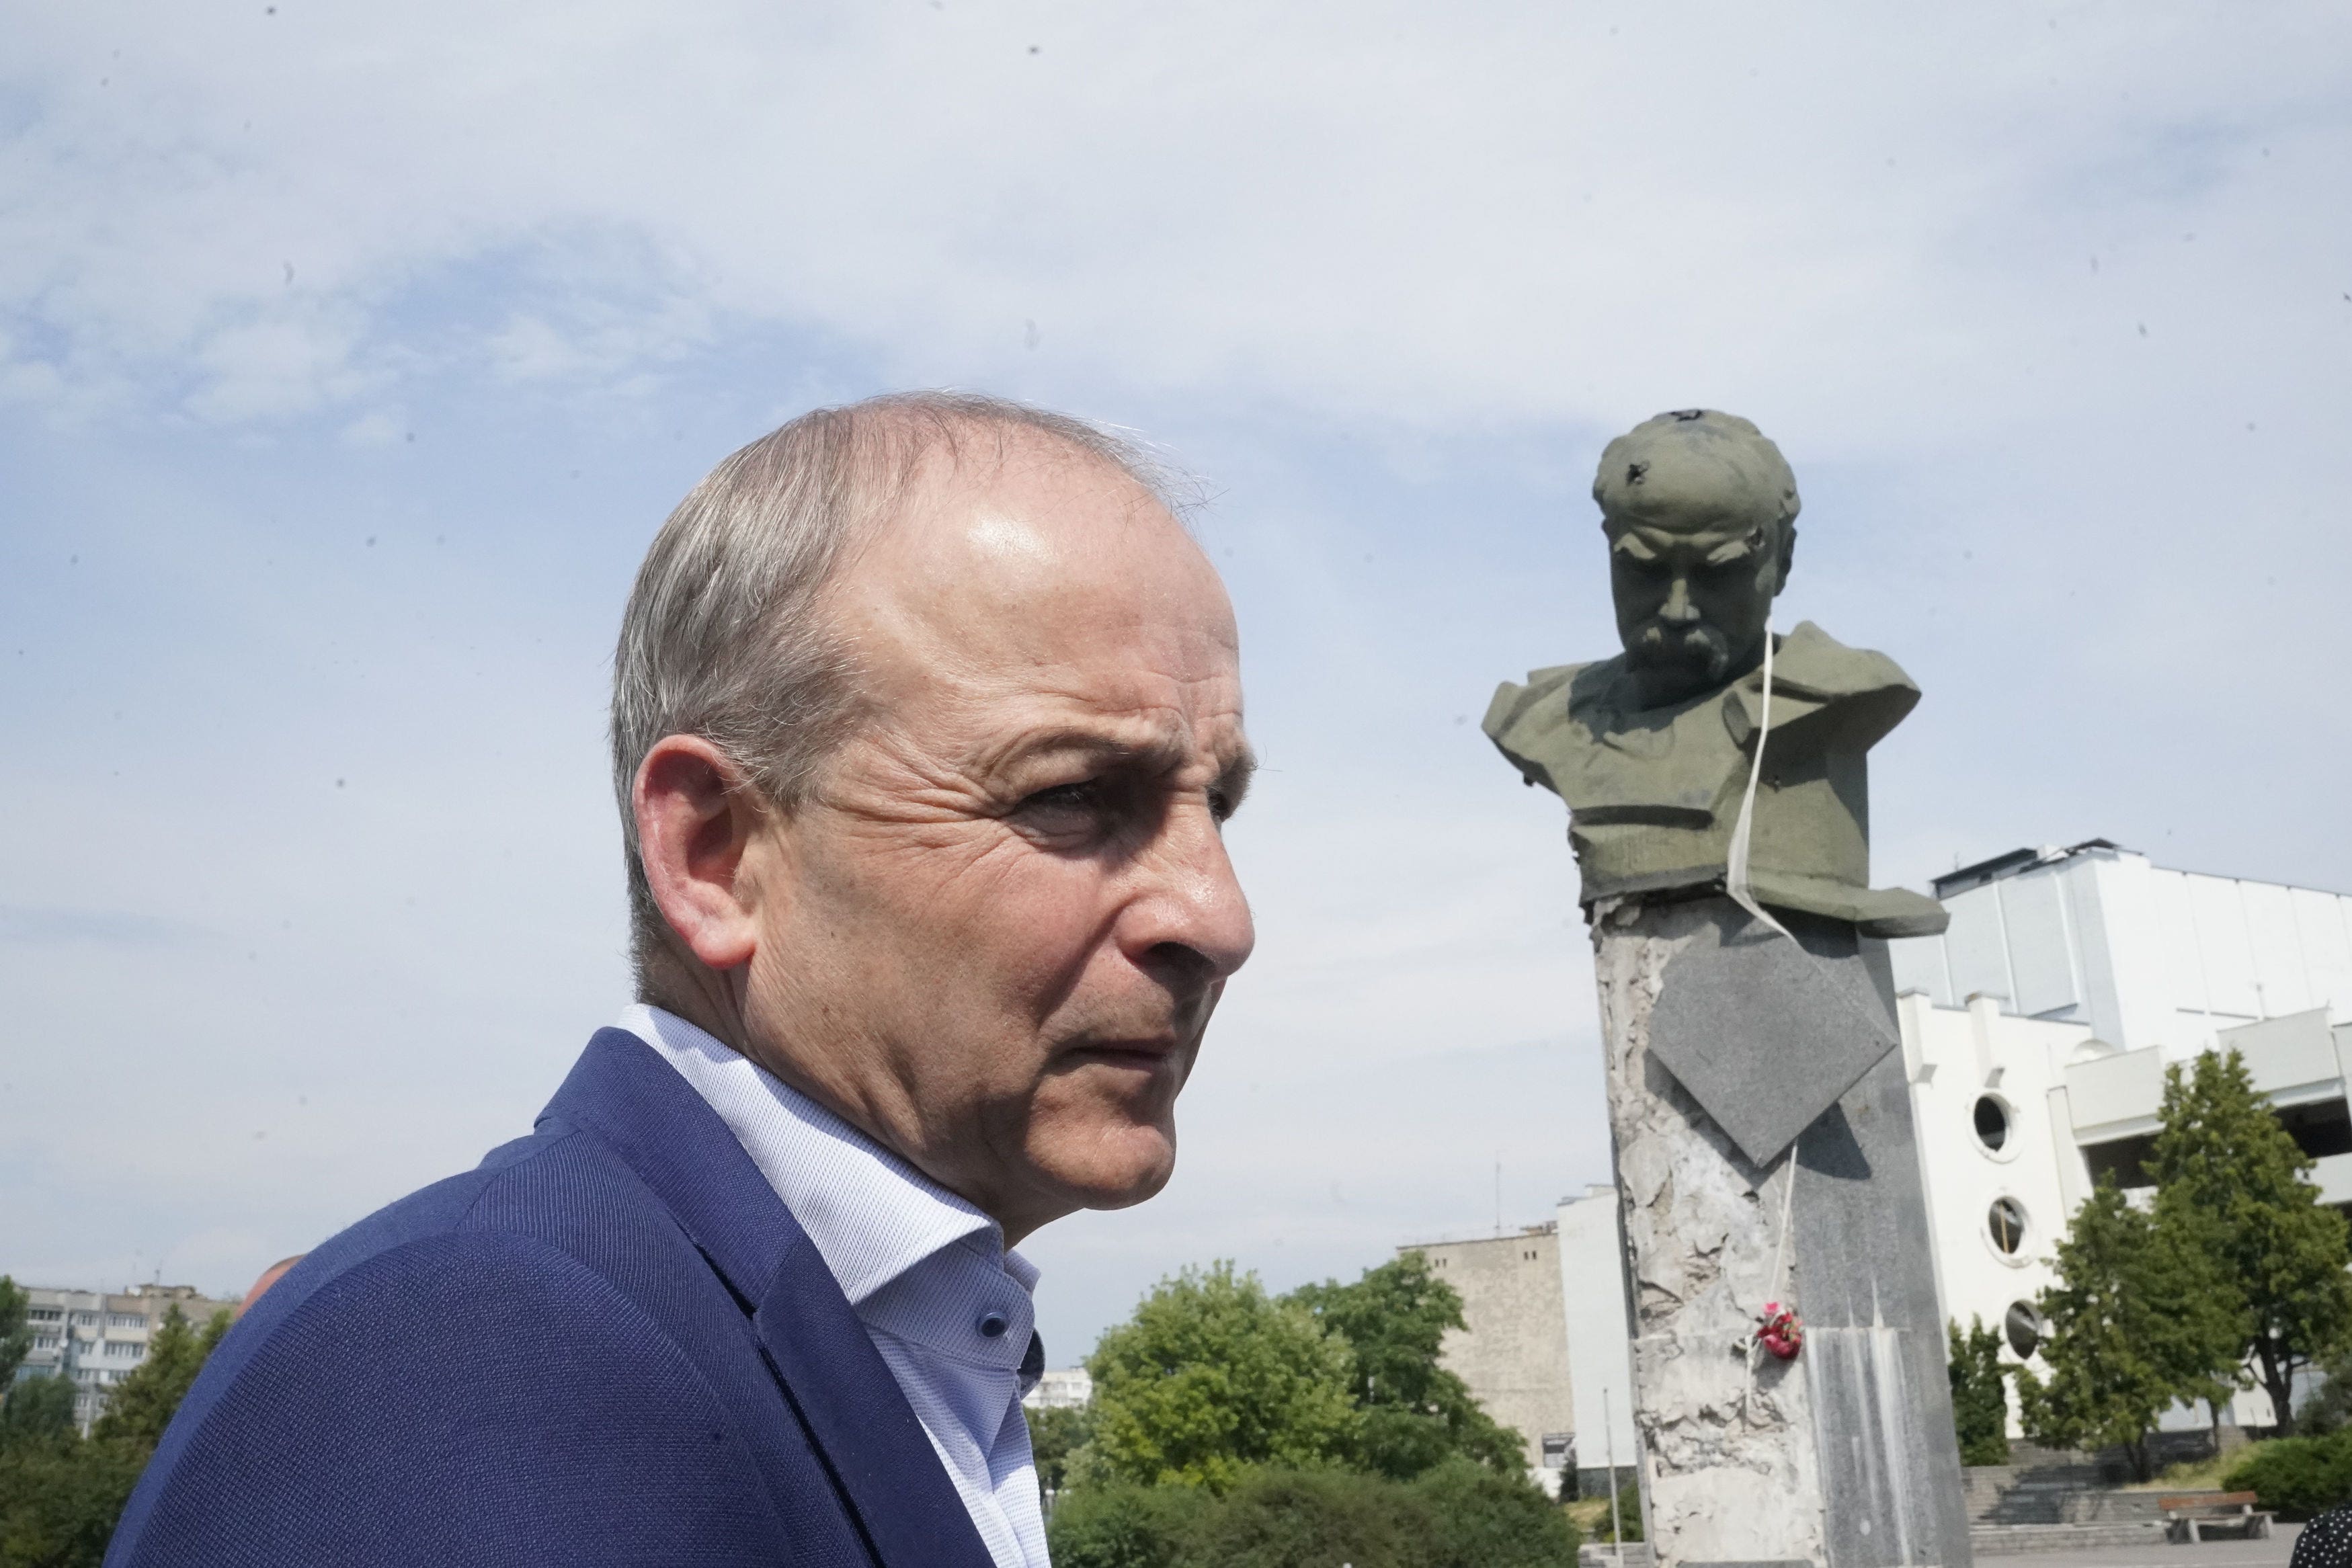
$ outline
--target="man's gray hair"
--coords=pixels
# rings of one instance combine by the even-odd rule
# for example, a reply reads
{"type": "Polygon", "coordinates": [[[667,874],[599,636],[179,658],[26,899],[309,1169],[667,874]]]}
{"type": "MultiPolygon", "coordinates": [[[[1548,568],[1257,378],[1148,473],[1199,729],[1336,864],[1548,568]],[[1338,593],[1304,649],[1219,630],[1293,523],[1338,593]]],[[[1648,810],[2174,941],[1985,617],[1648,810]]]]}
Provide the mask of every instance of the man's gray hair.
{"type": "Polygon", "coordinates": [[[1038,434],[1127,474],[1175,511],[1173,472],[1136,444],[1085,421],[1008,400],[962,392],[895,393],[805,413],[725,458],[688,494],[662,526],[635,578],[616,647],[611,722],[612,761],[626,848],[633,964],[642,997],[662,956],[665,925],[644,873],[632,802],[634,779],[648,750],[668,734],[698,735],[728,755],[766,800],[786,810],[804,800],[821,762],[855,727],[860,710],[853,654],[823,611],[824,590],[860,544],[897,511],[925,457],[940,451],[961,461],[970,443],[992,437],[1000,455],[1008,438],[1038,434]]]}

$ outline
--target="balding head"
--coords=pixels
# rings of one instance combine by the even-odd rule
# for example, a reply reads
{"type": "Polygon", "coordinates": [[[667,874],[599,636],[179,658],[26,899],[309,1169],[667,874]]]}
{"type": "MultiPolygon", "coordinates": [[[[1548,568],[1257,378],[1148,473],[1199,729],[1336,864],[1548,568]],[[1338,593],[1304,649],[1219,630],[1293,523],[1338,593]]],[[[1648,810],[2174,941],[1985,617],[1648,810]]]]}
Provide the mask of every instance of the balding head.
{"type": "Polygon", "coordinates": [[[769,800],[787,807],[801,797],[814,769],[855,723],[861,709],[856,658],[831,623],[824,601],[836,573],[877,531],[903,517],[908,496],[954,475],[993,472],[1014,450],[1045,452],[1117,474],[1167,511],[1174,510],[1175,476],[1135,444],[1078,419],[1007,400],[959,392],[890,394],[803,414],[723,459],[673,511],[646,553],[626,607],[616,653],[610,731],[614,786],[623,815],[633,955],[640,993],[652,1000],[665,956],[662,923],[647,894],[629,801],[638,766],[664,734],[698,734],[722,747],[769,800]]]}
{"type": "Polygon", "coordinates": [[[1045,423],[946,423],[954,439],[908,440],[887,470],[887,500],[850,523],[798,612],[831,661],[837,712],[817,754],[788,785],[759,779],[718,725],[657,735],[636,763],[631,798],[646,904],[660,925],[653,994],[998,1218],[1012,1237],[1077,1207],[1116,1207],[1150,1196],[1173,1168],[1173,1106],[1224,980],[1247,956],[1254,936],[1220,833],[1249,776],[1233,618],[1221,582],[1138,463],[1045,423]]]}

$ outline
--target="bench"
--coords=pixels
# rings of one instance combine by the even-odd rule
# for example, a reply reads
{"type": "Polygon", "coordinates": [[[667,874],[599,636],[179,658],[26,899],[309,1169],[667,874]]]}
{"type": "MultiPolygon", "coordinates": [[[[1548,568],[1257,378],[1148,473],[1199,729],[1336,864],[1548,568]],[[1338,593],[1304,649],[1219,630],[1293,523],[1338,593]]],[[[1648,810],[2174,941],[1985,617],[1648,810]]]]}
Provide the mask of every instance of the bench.
{"type": "Polygon", "coordinates": [[[2244,1539],[2271,1539],[2273,1513],[2256,1510],[2257,1493],[2248,1491],[2225,1493],[2212,1492],[2161,1497],[2158,1503],[2167,1525],[2168,1538],[2177,1542],[2200,1543],[2210,1531],[2244,1539]]]}

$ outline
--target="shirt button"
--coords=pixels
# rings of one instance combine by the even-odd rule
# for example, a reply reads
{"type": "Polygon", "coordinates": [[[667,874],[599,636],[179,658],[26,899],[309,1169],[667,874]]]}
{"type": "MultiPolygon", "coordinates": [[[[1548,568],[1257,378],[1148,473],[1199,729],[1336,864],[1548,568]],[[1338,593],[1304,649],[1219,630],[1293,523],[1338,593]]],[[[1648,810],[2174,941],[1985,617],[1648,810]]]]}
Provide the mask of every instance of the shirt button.
{"type": "Polygon", "coordinates": [[[982,1335],[992,1339],[1000,1337],[1007,1332],[1010,1322],[1003,1313],[992,1311],[982,1317],[977,1326],[982,1335]]]}

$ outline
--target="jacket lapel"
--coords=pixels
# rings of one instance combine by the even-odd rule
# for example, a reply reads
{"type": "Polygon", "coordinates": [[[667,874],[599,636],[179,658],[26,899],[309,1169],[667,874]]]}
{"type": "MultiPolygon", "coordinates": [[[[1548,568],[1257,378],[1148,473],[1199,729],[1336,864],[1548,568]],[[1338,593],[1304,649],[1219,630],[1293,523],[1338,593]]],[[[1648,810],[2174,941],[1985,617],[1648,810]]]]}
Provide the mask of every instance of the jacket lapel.
{"type": "Polygon", "coordinates": [[[783,1391],[845,1493],[845,1500],[885,1568],[992,1568],[992,1561],[929,1437],[823,1260],[723,1121],[651,1048],[624,1030],[600,1030],[541,1118],[583,1125],[613,1148],[666,1205],[745,1307],[783,1391]]]}

